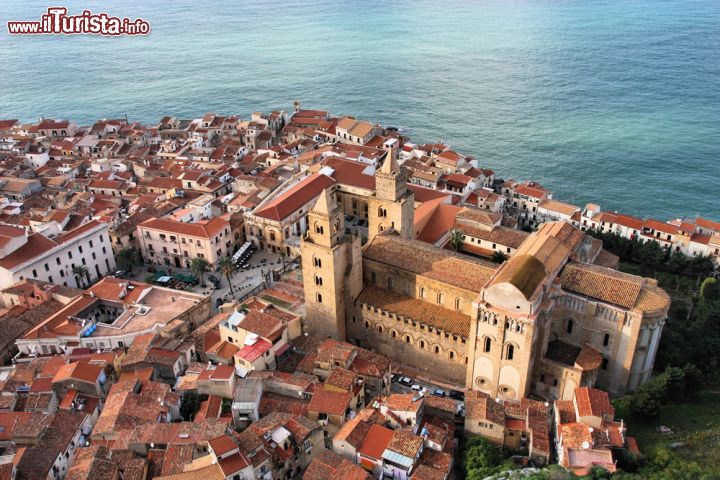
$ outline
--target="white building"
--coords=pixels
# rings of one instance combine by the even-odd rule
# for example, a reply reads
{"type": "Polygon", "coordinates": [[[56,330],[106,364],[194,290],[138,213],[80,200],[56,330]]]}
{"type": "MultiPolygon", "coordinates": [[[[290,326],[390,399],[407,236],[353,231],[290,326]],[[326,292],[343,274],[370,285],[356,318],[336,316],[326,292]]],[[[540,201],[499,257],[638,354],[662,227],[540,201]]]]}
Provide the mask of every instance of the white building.
{"type": "Polygon", "coordinates": [[[35,279],[72,287],[81,287],[89,281],[94,281],[107,275],[115,270],[115,261],[110,242],[107,224],[97,220],[93,220],[51,239],[41,233],[28,234],[22,229],[6,226],[0,226],[0,287],[6,287],[26,279],[35,279]],[[73,266],[86,266],[90,278],[77,279],[73,272],[73,266]]]}

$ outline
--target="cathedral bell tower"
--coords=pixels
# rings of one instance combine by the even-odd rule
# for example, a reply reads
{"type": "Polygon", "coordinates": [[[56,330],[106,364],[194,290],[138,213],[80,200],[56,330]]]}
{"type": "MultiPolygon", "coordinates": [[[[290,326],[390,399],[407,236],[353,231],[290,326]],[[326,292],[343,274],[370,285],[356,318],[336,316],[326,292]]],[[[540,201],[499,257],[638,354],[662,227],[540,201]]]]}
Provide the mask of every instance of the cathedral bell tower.
{"type": "Polygon", "coordinates": [[[375,195],[368,200],[369,234],[369,240],[373,240],[374,236],[389,228],[393,229],[403,237],[410,239],[414,238],[414,193],[407,188],[407,176],[406,169],[398,164],[396,150],[390,146],[387,150],[382,166],[375,172],[375,195]]]}
{"type": "Polygon", "coordinates": [[[359,293],[362,288],[360,238],[345,234],[343,213],[335,201],[335,193],[326,188],[320,195],[315,205],[308,214],[308,230],[301,243],[301,252],[306,311],[306,332],[345,341],[346,333],[346,307],[352,305],[352,301],[359,293]]]}

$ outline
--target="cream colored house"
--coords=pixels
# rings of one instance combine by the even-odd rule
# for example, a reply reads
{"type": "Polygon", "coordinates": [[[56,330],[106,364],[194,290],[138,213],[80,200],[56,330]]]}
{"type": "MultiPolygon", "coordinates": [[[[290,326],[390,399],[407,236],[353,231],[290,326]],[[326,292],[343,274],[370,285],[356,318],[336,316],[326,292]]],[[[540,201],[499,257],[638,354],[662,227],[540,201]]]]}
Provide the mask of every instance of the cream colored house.
{"type": "Polygon", "coordinates": [[[137,237],[142,255],[146,262],[178,268],[189,268],[193,258],[204,258],[214,267],[222,257],[231,255],[233,251],[234,239],[229,221],[223,217],[217,217],[196,223],[187,223],[166,219],[148,219],[137,226],[137,237]]]}

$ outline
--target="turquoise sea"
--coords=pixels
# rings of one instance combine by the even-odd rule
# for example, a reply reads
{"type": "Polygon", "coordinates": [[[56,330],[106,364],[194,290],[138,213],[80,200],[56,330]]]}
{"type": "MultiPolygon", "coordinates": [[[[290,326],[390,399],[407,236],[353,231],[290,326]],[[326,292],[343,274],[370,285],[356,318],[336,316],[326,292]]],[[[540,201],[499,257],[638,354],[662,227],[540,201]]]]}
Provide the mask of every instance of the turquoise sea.
{"type": "Polygon", "coordinates": [[[41,116],[73,119],[86,123],[98,118],[127,116],[132,120],[155,122],[164,114],[196,118],[209,111],[225,114],[292,107],[292,101],[300,98],[305,108],[320,108],[401,127],[416,141],[441,140],[476,158],[503,178],[533,179],[551,188],[556,198],[582,204],[591,200],[627,213],[661,218],[700,214],[720,220],[720,0],[409,0],[189,1],[75,1],[43,3],[25,0],[4,0],[0,9],[0,117],[34,120],[41,116]],[[148,20],[153,29],[148,37],[9,37],[5,21],[38,19],[48,6],[65,4],[73,14],[83,9],[148,20]]]}

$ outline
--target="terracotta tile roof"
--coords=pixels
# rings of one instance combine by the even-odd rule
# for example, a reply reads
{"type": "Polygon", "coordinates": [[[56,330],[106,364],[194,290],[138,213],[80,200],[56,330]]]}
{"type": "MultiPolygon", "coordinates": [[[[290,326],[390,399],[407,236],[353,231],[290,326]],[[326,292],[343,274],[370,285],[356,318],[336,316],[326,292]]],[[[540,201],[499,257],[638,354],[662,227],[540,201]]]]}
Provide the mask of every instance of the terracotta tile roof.
{"type": "Polygon", "coordinates": [[[356,416],[356,417],[346,422],[338,431],[333,438],[333,441],[343,441],[350,445],[357,450],[365,439],[370,429],[373,424],[365,421],[361,418],[356,416]]]}
{"type": "Polygon", "coordinates": [[[394,431],[380,425],[372,424],[369,429],[366,436],[357,450],[358,453],[374,459],[378,459],[382,458],[382,454],[392,439],[394,434],[394,431]]]}
{"type": "Polygon", "coordinates": [[[454,223],[453,227],[459,230],[465,235],[482,240],[517,249],[528,237],[529,233],[522,231],[500,226],[489,229],[472,226],[465,222],[458,220],[454,223]]]}
{"type": "Polygon", "coordinates": [[[52,383],[56,383],[69,380],[77,380],[89,383],[93,383],[97,382],[99,377],[103,370],[103,366],[80,362],[75,362],[69,364],[63,365],[58,371],[52,379],[52,383]]]}
{"type": "Polygon", "coordinates": [[[308,411],[330,414],[331,415],[344,415],[352,398],[352,393],[348,392],[337,392],[321,388],[314,393],[309,405],[308,406],[308,411]]]}
{"type": "Polygon", "coordinates": [[[412,412],[416,413],[419,412],[422,406],[422,401],[415,400],[415,393],[401,394],[397,394],[393,393],[384,398],[382,402],[388,409],[397,412],[412,412]]]}
{"type": "Polygon", "coordinates": [[[273,220],[280,221],[310,202],[318,196],[326,188],[335,183],[333,179],[325,175],[316,173],[304,179],[294,186],[254,212],[255,215],[273,220]]]}
{"type": "Polygon", "coordinates": [[[10,270],[48,251],[57,246],[56,242],[46,237],[40,233],[33,233],[27,237],[27,242],[16,250],[0,259],[0,267],[10,270]]]}
{"type": "Polygon", "coordinates": [[[390,368],[391,360],[387,357],[358,347],[356,355],[349,367],[350,370],[358,374],[363,376],[382,377],[390,368]]]}
{"type": "Polygon", "coordinates": [[[209,445],[212,449],[216,456],[222,456],[238,448],[237,444],[227,435],[222,435],[222,436],[209,440],[209,445]]]}
{"type": "Polygon", "coordinates": [[[222,470],[226,477],[230,477],[241,470],[247,467],[249,463],[242,453],[236,451],[236,453],[224,458],[219,461],[219,464],[222,470]]]}
{"type": "Polygon", "coordinates": [[[329,479],[358,480],[370,480],[373,478],[364,470],[341,456],[329,450],[324,450],[314,458],[306,470],[303,475],[303,480],[325,480],[329,479]]]}
{"type": "Polygon", "coordinates": [[[476,421],[479,420],[486,420],[498,425],[504,425],[505,421],[505,413],[503,407],[488,395],[474,390],[468,390],[465,396],[466,418],[476,421]]]}
{"type": "Polygon", "coordinates": [[[437,248],[420,241],[407,239],[394,235],[381,234],[374,237],[363,253],[364,258],[405,270],[464,289],[479,292],[496,269],[497,265],[437,248]]]}
{"type": "Polygon", "coordinates": [[[211,219],[194,223],[188,223],[166,219],[158,218],[149,219],[139,224],[139,228],[148,229],[182,235],[208,239],[212,238],[224,229],[229,228],[229,222],[225,219],[221,217],[213,217],[211,219]]]}
{"type": "Polygon", "coordinates": [[[234,355],[235,356],[244,360],[251,363],[258,359],[260,357],[272,347],[272,343],[261,338],[251,345],[246,345],[239,349],[234,355]]]}
{"type": "Polygon", "coordinates": [[[456,310],[451,310],[438,305],[370,285],[364,288],[357,300],[358,304],[365,304],[416,322],[465,338],[469,336],[471,322],[470,317],[456,310]]]}
{"type": "Polygon", "coordinates": [[[334,169],[332,176],[337,183],[369,190],[375,190],[375,176],[367,173],[368,165],[358,162],[343,159],[336,156],[329,156],[323,160],[322,164],[330,167],[334,169]]]}
{"type": "Polygon", "coordinates": [[[539,203],[538,208],[542,208],[550,211],[554,211],[568,216],[572,215],[575,212],[580,210],[580,207],[560,201],[547,199],[539,203]]]}
{"type": "Polygon", "coordinates": [[[563,270],[560,276],[561,285],[563,289],[629,309],[637,308],[643,310],[657,310],[669,307],[669,297],[665,292],[654,285],[648,284],[648,280],[637,276],[598,266],[571,262],[563,270]]]}
{"type": "Polygon", "coordinates": [[[576,414],[574,404],[572,400],[557,400],[553,403],[558,416],[560,424],[572,423],[576,421],[576,414]]]}
{"type": "MultiPolygon", "coordinates": [[[[418,240],[431,244],[434,244],[453,227],[457,215],[462,209],[462,207],[440,203],[436,205],[429,219],[417,236],[418,240]]],[[[418,212],[422,206],[416,210],[416,218],[418,212]]],[[[429,205],[431,202],[427,202],[422,205],[429,205]]]]}
{"type": "Polygon", "coordinates": [[[586,387],[580,387],[575,390],[575,399],[578,413],[581,417],[588,416],[602,417],[603,415],[614,416],[614,409],[609,399],[608,393],[594,388],[586,387]]]}
{"type": "Polygon", "coordinates": [[[325,381],[325,385],[336,387],[345,391],[351,391],[355,383],[357,376],[354,372],[340,367],[334,367],[329,377],[325,381]]]}
{"type": "Polygon", "coordinates": [[[408,431],[404,430],[395,430],[391,439],[386,448],[386,449],[400,454],[410,458],[415,458],[423,443],[423,438],[408,431]]]}
{"type": "Polygon", "coordinates": [[[430,449],[425,449],[421,458],[421,464],[415,470],[409,480],[445,480],[450,477],[450,472],[453,462],[452,455],[445,452],[440,452],[430,449]]]}
{"type": "Polygon", "coordinates": [[[601,366],[603,359],[603,354],[590,345],[586,343],[582,348],[579,354],[575,360],[575,363],[583,370],[588,371],[596,369],[601,366]]]}
{"type": "Polygon", "coordinates": [[[261,312],[256,310],[252,310],[247,313],[245,317],[240,323],[238,327],[268,339],[273,342],[281,336],[283,331],[283,326],[282,322],[273,316],[261,312]]]}

